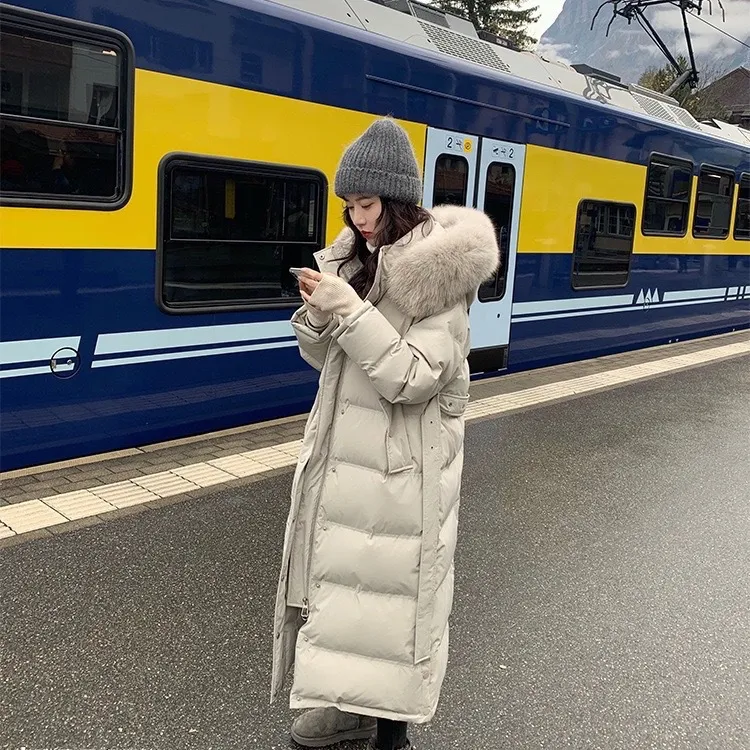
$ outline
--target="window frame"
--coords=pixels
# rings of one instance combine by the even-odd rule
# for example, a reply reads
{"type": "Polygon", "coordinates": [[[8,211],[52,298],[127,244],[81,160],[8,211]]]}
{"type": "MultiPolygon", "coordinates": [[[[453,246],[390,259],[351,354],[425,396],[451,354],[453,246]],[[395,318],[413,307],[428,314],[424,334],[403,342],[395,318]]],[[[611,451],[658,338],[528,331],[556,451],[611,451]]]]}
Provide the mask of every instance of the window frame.
{"type": "MultiPolygon", "coordinates": [[[[86,43],[103,44],[118,47],[122,54],[119,95],[121,152],[117,156],[117,171],[116,180],[120,194],[113,199],[75,196],[68,197],[39,193],[11,195],[0,193],[0,206],[113,211],[121,208],[129,202],[132,192],[134,116],[134,69],[135,51],[131,41],[124,33],[108,27],[40,12],[3,5],[2,14],[3,25],[11,31],[15,28],[34,34],[86,43]]],[[[62,127],[69,126],[100,131],[115,129],[54,119],[27,117],[20,115],[0,115],[7,122],[36,122],[62,127]]]]}
{"type": "Polygon", "coordinates": [[[729,220],[725,235],[696,234],[695,222],[697,213],[699,198],[700,182],[701,176],[704,171],[710,171],[730,178],[730,183],[733,187],[736,183],[735,173],[730,168],[716,166],[708,163],[701,163],[697,176],[695,196],[695,201],[692,212],[691,231],[693,238],[704,240],[715,240],[722,241],[729,238],[733,222],[734,201],[733,188],[728,200],[729,208],[729,220]]]}
{"type": "Polygon", "coordinates": [[[745,242],[750,241],[750,232],[749,230],[747,236],[738,236],[737,231],[737,221],[739,214],[740,193],[742,188],[742,181],[747,179],[749,190],[750,188],[750,172],[741,172],[739,178],[736,182],[737,188],[737,195],[733,203],[734,219],[732,223],[732,239],[736,241],[745,242]]]}
{"type": "MultiPolygon", "coordinates": [[[[641,220],[640,225],[641,235],[678,238],[685,238],[687,234],[692,211],[693,193],[693,180],[695,176],[695,163],[691,160],[673,156],[659,152],[652,152],[649,157],[645,181],[641,220]],[[684,232],[680,233],[671,232],[663,230],[647,230],[644,225],[647,213],[646,206],[648,200],[649,172],[655,159],[664,161],[669,166],[689,166],[691,181],[687,201],[687,212],[684,232]]],[[[659,198],[653,197],[652,200],[662,201],[683,202],[679,199],[669,198],[659,198]]]]}
{"type": "MultiPolygon", "coordinates": [[[[319,223],[318,250],[325,245],[329,184],[326,175],[320,170],[315,168],[221,157],[214,157],[185,152],[173,152],[163,157],[159,165],[157,195],[157,229],[155,275],[155,301],[160,311],[170,315],[191,315],[225,313],[244,311],[298,309],[303,303],[301,296],[284,298],[271,302],[266,301],[199,305],[190,304],[178,307],[171,306],[164,301],[163,284],[165,242],[171,239],[171,227],[170,222],[172,213],[171,188],[171,177],[173,170],[180,167],[197,169],[220,170],[249,174],[263,174],[275,176],[294,175],[306,175],[320,179],[320,197],[318,203],[316,219],[319,223]]],[[[191,240],[198,243],[205,240],[191,240]]]]}
{"type": "Polygon", "coordinates": [[[575,291],[579,291],[609,289],[621,289],[629,286],[632,267],[632,262],[634,251],[638,207],[633,203],[593,198],[583,198],[578,203],[576,209],[576,217],[574,230],[573,243],[571,262],[571,288],[575,291]],[[605,204],[617,206],[624,206],[632,208],[634,212],[633,227],[630,250],[626,277],[624,282],[619,284],[576,285],[576,248],[579,229],[579,220],[582,204],[589,203],[605,204]]]}

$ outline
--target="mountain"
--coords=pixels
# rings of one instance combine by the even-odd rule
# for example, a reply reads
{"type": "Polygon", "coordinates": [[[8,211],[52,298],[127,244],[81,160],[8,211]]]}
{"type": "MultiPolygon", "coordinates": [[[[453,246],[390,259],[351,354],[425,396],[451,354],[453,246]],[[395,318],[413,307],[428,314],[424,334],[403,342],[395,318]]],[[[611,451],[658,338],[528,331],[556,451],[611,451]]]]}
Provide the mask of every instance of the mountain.
{"type": "MultiPolygon", "coordinates": [[[[604,34],[612,16],[612,4],[603,5],[592,31],[591,22],[603,0],[566,0],[557,19],[541,37],[537,51],[545,57],[572,63],[585,63],[620,76],[625,82],[636,82],[646,68],[667,64],[666,59],[636,21],[628,25],[626,18],[618,17],[613,21],[608,37],[604,34]]],[[[750,49],[709,26],[706,21],[750,45],[750,0],[721,0],[727,15],[723,22],[718,2],[704,2],[701,18],[688,18],[698,69],[707,78],[713,79],[741,65],[750,66],[750,49]],[[709,14],[709,5],[713,5],[713,14],[709,14]]],[[[646,9],[646,16],[659,33],[673,55],[687,53],[681,13],[671,3],[646,9]]]]}

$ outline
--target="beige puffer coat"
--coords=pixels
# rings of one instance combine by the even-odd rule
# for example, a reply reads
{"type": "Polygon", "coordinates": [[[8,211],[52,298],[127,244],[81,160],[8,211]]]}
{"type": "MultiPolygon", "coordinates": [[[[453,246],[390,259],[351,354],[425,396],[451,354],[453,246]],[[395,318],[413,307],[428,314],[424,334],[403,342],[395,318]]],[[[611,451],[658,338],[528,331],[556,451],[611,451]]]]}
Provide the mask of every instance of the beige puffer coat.
{"type": "MultiPolygon", "coordinates": [[[[318,395],[308,420],[293,485],[275,612],[272,702],[294,664],[294,678],[290,701],[292,708],[331,706],[361,714],[417,723],[429,721],[436,710],[448,656],[448,620],[453,600],[453,568],[463,456],[464,412],[468,398],[469,307],[481,282],[491,276],[498,264],[498,248],[491,220],[474,209],[443,206],[432,210],[435,221],[381,251],[376,281],[362,308],[344,320],[335,318],[322,332],[310,327],[303,307],[291,319],[304,359],[321,371],[318,395]]],[[[341,259],[351,251],[352,233],[346,229],[332,246],[315,255],[321,271],[336,273],[341,259]]],[[[355,261],[344,266],[341,274],[347,279],[359,268],[355,261]]]]}

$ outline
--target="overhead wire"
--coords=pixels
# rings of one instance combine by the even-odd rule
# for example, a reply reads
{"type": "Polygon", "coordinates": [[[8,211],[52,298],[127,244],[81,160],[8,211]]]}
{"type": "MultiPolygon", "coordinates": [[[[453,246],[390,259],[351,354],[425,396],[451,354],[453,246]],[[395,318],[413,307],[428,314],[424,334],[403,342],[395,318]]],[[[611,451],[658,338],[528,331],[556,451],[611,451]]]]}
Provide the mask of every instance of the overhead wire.
{"type": "Polygon", "coordinates": [[[750,49],[750,44],[747,43],[737,38],[720,28],[711,23],[704,18],[688,10],[687,13],[698,20],[706,24],[712,28],[730,38],[749,49],[750,49]]]}

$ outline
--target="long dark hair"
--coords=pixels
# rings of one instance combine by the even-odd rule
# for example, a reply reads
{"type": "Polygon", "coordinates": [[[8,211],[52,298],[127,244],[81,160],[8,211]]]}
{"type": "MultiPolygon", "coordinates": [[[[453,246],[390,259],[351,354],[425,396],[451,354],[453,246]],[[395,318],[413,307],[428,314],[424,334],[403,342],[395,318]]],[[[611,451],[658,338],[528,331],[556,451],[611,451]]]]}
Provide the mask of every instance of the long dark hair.
{"type": "Polygon", "coordinates": [[[366,240],[352,222],[348,209],[344,208],[343,217],[344,223],[353,231],[354,240],[351,252],[343,259],[338,268],[339,275],[346,264],[358,258],[363,266],[350,278],[349,283],[363,300],[366,297],[373,285],[377,269],[380,248],[394,243],[414,230],[417,226],[431,218],[425,209],[415,204],[381,198],[382,212],[377,224],[377,249],[372,252],[368,249],[366,240]]]}

